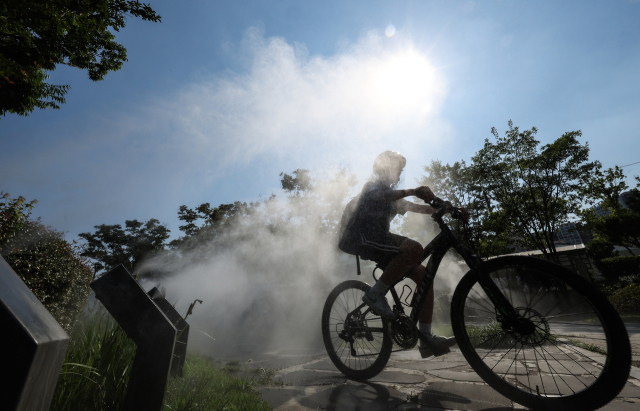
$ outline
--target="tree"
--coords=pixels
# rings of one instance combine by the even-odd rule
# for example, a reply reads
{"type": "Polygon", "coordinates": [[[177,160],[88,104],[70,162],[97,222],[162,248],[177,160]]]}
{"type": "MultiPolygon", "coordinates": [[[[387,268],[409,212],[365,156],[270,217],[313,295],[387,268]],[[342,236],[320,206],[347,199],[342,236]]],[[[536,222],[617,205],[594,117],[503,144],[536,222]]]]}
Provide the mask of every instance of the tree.
{"type": "MultiPolygon", "coordinates": [[[[617,166],[603,171],[598,167],[595,171],[593,177],[583,189],[583,194],[592,204],[597,202],[600,208],[604,213],[598,214],[591,208],[582,211],[581,216],[585,227],[593,232],[598,248],[602,244],[606,244],[610,247],[616,245],[624,247],[633,255],[631,247],[640,247],[640,178],[636,177],[638,184],[636,188],[630,190],[629,207],[624,207],[620,201],[621,194],[630,187],[625,182],[625,176],[621,168],[617,166]]],[[[590,247],[596,252],[595,245],[590,247]]]]}
{"type": "MultiPolygon", "coordinates": [[[[467,208],[470,214],[470,219],[468,227],[464,227],[459,221],[444,217],[458,238],[485,257],[503,254],[511,251],[512,247],[508,239],[510,226],[504,217],[504,213],[492,202],[489,193],[481,189],[477,178],[463,160],[452,165],[447,164],[443,165],[440,160],[432,160],[430,164],[423,167],[426,174],[419,180],[417,184],[429,186],[436,196],[449,201],[455,206],[467,208]]],[[[408,225],[413,224],[416,219],[429,219],[424,217],[407,216],[404,221],[402,227],[405,233],[409,233],[408,225]]]]}
{"type": "Polygon", "coordinates": [[[82,256],[87,257],[93,260],[96,273],[110,269],[122,263],[130,272],[136,272],[142,260],[165,249],[170,230],[156,219],[152,218],[145,223],[134,220],[126,220],[124,230],[120,224],[93,226],[97,230],[93,233],[80,233],[79,237],[83,238],[86,242],[83,247],[82,256]]]}
{"type": "Polygon", "coordinates": [[[238,201],[228,204],[221,204],[217,207],[211,207],[210,203],[204,203],[192,209],[184,205],[180,205],[178,213],[178,219],[187,223],[178,228],[186,235],[170,242],[172,248],[181,248],[183,249],[192,248],[202,243],[211,241],[222,234],[230,231],[235,224],[240,224],[243,217],[247,217],[254,214],[261,203],[255,202],[248,203],[238,201]],[[195,223],[199,220],[203,220],[200,226],[195,223]]]}
{"type": "Polygon", "coordinates": [[[69,85],[51,85],[46,82],[48,72],[62,64],[88,71],[89,78],[94,81],[102,80],[109,71],[117,71],[127,59],[126,49],[114,40],[115,36],[111,31],[118,31],[125,26],[127,16],[139,17],[148,21],[159,22],[162,18],[147,4],[129,0],[55,0],[45,1],[23,0],[5,0],[0,3],[0,114],[13,113],[26,116],[36,108],[57,108],[65,102],[64,96],[69,90],[69,85]]]}
{"type": "Polygon", "coordinates": [[[502,138],[494,127],[491,132],[495,138],[495,144],[485,139],[485,145],[472,159],[470,171],[476,184],[473,188],[479,196],[484,195],[488,196],[489,204],[500,212],[505,224],[510,224],[514,242],[530,249],[540,249],[547,258],[557,259],[554,236],[559,227],[577,216],[582,206],[582,190],[590,180],[599,163],[588,161],[589,150],[587,142],[583,145],[577,141],[582,134],[579,130],[565,133],[552,143],[539,147],[540,142],[534,138],[538,130],[534,128],[522,132],[509,121],[509,129],[502,138]]]}

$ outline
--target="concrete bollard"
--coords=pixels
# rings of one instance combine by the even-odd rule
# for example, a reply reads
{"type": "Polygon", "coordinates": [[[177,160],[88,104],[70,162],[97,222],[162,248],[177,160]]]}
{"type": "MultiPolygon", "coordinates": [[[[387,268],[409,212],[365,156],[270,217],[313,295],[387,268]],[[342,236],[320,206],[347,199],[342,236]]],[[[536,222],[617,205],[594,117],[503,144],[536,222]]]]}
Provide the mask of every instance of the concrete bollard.
{"type": "Polygon", "coordinates": [[[182,377],[184,365],[186,359],[186,355],[189,332],[189,325],[184,319],[164,297],[160,291],[155,287],[148,292],[148,294],[177,329],[177,335],[176,342],[173,354],[173,358],[171,368],[171,376],[176,377],[182,377]]]}
{"type": "Polygon", "coordinates": [[[136,353],[122,409],[126,411],[159,411],[162,407],[176,340],[176,328],[124,267],[120,265],[94,281],[91,286],[96,296],[137,346],[136,353]]]}
{"type": "Polygon", "coordinates": [[[50,406],[69,342],[68,335],[4,259],[0,257],[0,348],[3,357],[0,363],[0,409],[10,411],[47,411],[50,406]]]}

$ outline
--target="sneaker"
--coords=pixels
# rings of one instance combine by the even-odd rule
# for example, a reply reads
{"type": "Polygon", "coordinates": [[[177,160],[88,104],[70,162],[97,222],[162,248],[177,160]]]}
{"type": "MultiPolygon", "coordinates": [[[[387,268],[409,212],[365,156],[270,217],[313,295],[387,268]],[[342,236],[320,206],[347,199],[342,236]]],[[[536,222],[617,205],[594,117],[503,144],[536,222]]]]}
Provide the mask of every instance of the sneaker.
{"type": "Polygon", "coordinates": [[[426,358],[432,356],[432,355],[437,356],[443,355],[450,352],[450,347],[456,344],[455,337],[444,337],[432,334],[424,334],[424,336],[427,340],[428,344],[421,340],[420,342],[419,349],[422,358],[426,358]]]}
{"type": "Polygon", "coordinates": [[[375,313],[380,316],[390,320],[395,320],[396,316],[395,315],[389,306],[385,297],[383,296],[374,297],[370,295],[369,291],[367,291],[362,298],[362,301],[368,305],[372,310],[375,313]]]}

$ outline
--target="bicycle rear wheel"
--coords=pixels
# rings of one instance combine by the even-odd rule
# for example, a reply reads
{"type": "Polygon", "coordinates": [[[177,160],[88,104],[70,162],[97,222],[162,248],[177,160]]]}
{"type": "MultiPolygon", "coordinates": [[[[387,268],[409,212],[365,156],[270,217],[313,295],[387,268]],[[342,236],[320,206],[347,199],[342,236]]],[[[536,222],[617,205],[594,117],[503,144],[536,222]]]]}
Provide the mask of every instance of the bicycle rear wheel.
{"type": "Polygon", "coordinates": [[[329,356],[336,367],[350,379],[361,381],[372,378],[382,371],[388,362],[392,349],[393,343],[388,331],[388,322],[371,311],[362,301],[362,296],[371,287],[363,282],[355,280],[349,280],[338,285],[329,295],[325,303],[322,315],[322,328],[323,340],[329,356]]]}
{"type": "Polygon", "coordinates": [[[582,410],[596,410],[613,400],[626,383],[630,372],[631,350],[628,335],[621,319],[604,295],[583,278],[559,265],[541,259],[528,257],[500,257],[482,264],[482,270],[489,275],[518,312],[537,326],[533,334],[523,335],[509,329],[477,281],[477,275],[474,271],[466,274],[457,287],[452,298],[451,322],[459,348],[474,370],[494,389],[514,401],[532,409],[557,410],[577,409],[582,410]]]}

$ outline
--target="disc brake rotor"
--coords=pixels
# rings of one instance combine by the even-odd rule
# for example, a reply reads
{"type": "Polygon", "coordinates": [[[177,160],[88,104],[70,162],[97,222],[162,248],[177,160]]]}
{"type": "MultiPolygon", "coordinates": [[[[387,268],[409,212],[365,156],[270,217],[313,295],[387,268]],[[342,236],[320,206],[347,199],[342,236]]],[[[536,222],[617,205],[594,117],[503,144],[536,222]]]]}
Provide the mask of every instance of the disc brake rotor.
{"type": "Polygon", "coordinates": [[[516,341],[520,343],[524,346],[534,347],[537,346],[541,346],[550,339],[550,330],[549,325],[545,317],[534,309],[527,307],[516,307],[515,310],[521,317],[529,320],[535,325],[535,331],[530,334],[522,334],[512,331],[510,333],[516,341]]]}

